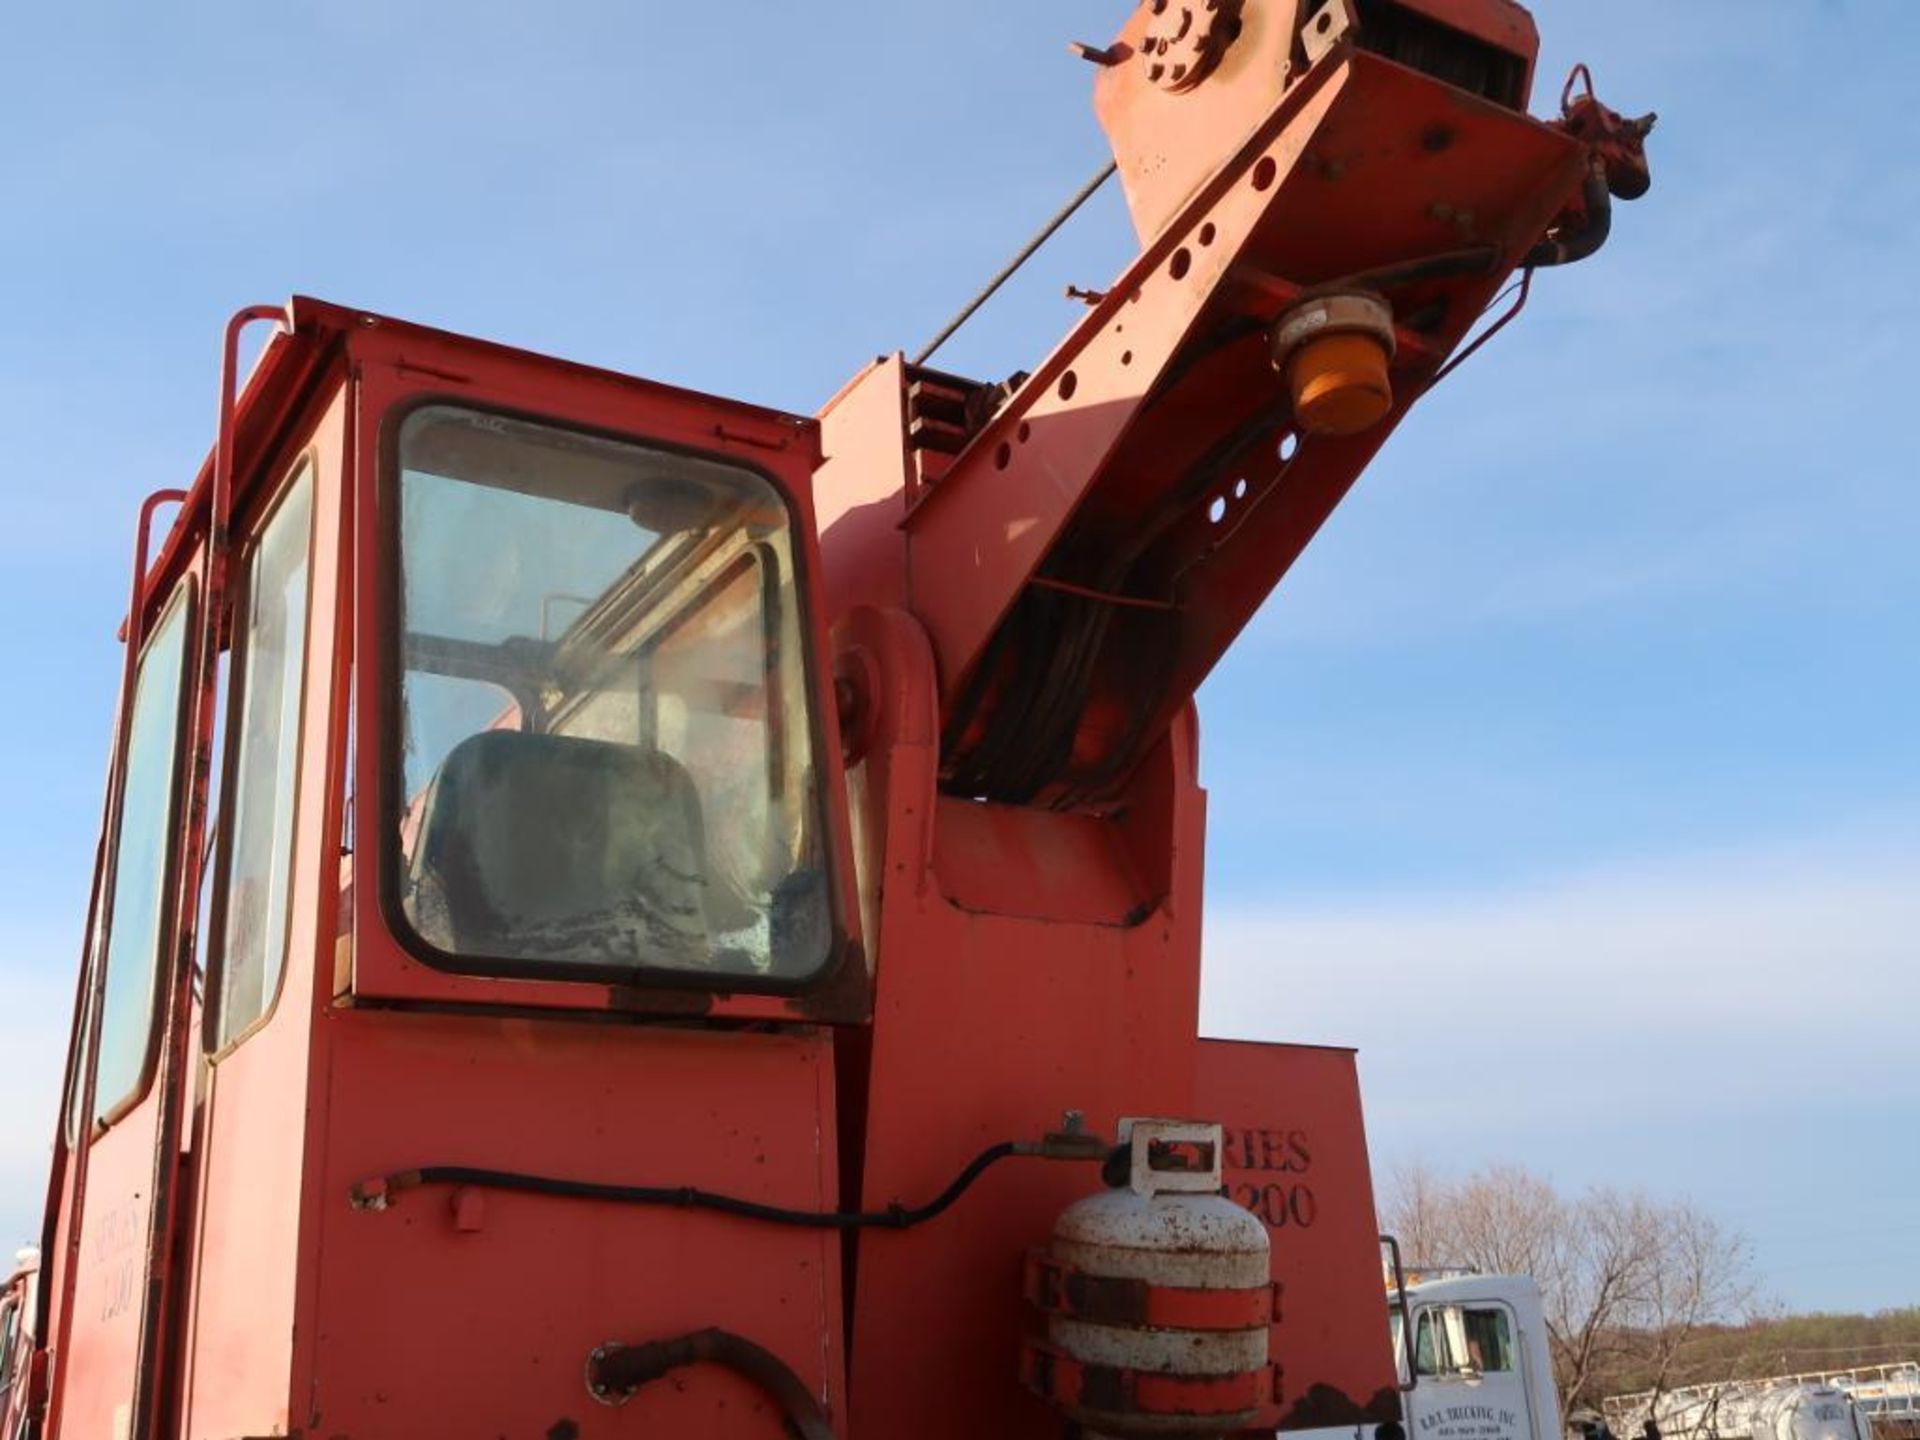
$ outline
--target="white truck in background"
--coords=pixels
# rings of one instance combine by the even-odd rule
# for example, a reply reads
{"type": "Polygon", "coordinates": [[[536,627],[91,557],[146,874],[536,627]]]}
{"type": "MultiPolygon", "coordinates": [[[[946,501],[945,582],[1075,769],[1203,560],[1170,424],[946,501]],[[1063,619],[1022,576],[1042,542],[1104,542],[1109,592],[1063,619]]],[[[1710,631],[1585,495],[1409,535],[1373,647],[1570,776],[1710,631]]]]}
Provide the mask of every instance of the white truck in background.
{"type": "MultiPolygon", "coordinates": [[[[1561,1410],[1540,1286],[1524,1276],[1414,1269],[1391,1306],[1395,1353],[1401,1366],[1406,1440],[1874,1440],[1874,1420],[1845,1377],[1797,1375],[1614,1398],[1605,1404],[1605,1414],[1577,1418],[1568,1437],[1561,1431],[1561,1410]]],[[[1397,1440],[1389,1431],[1370,1440],[1397,1440]]]]}
{"type": "MultiPolygon", "coordinates": [[[[1532,1278],[1415,1270],[1402,1291],[1389,1290],[1395,1350],[1403,1379],[1404,1440],[1875,1440],[1873,1417],[1846,1386],[1821,1376],[1795,1376],[1622,1397],[1606,1402],[1604,1416],[1582,1416],[1564,1433],[1541,1292],[1532,1278]]],[[[1355,1440],[1402,1440],[1391,1426],[1376,1426],[1372,1436],[1338,1432],[1355,1440]]]]}
{"type": "Polygon", "coordinates": [[[1485,1276],[1449,1271],[1441,1278],[1408,1271],[1404,1288],[1394,1286],[1390,1272],[1388,1296],[1394,1347],[1401,1376],[1404,1423],[1330,1429],[1287,1437],[1291,1440],[1560,1440],[1559,1406],[1540,1292],[1533,1279],[1513,1276],[1485,1276]]]}
{"type": "Polygon", "coordinates": [[[1603,1406],[1610,1426],[1624,1440],[1740,1440],[1874,1440],[1873,1419],[1851,1393],[1822,1377],[1791,1376],[1765,1380],[1732,1382],[1611,1398],[1603,1406]]]}
{"type": "Polygon", "coordinates": [[[1465,1275],[1413,1279],[1391,1313],[1395,1347],[1404,1383],[1405,1428],[1410,1440],[1560,1440],[1560,1410],[1540,1291],[1530,1277],[1465,1275]]]}

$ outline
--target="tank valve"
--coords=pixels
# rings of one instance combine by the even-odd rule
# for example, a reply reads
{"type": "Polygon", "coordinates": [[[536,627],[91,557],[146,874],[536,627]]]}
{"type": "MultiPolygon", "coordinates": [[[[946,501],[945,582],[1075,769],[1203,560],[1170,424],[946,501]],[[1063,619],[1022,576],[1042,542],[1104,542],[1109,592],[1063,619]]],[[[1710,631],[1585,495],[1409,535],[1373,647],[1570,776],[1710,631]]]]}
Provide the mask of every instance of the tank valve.
{"type": "Polygon", "coordinates": [[[1297,426],[1305,433],[1338,437],[1358,434],[1383,421],[1395,404],[1389,370],[1397,345],[1391,307],[1377,296],[1356,293],[1321,296],[1304,301],[1282,316],[1273,333],[1274,363],[1290,384],[1297,426]]]}
{"type": "Polygon", "coordinates": [[[1125,1171],[1110,1192],[1080,1201],[1059,1217],[1048,1248],[1029,1257],[1026,1297],[1046,1316],[1046,1336],[1023,1351],[1023,1382],[1083,1428],[1089,1440],[1130,1440],[1171,1436],[1213,1440],[1247,1426],[1270,1399],[1269,1335],[1275,1312],[1268,1235],[1262,1222],[1221,1195],[1222,1131],[1218,1125],[1144,1119],[1121,1122],[1125,1171]]]}

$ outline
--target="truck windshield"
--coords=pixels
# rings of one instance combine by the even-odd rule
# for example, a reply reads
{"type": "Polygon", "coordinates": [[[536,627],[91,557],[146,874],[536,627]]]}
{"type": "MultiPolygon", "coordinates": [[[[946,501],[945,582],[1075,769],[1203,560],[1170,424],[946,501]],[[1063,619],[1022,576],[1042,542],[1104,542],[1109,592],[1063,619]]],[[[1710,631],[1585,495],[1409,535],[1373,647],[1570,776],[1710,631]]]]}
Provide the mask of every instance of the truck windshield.
{"type": "Polygon", "coordinates": [[[432,964],[477,973],[589,979],[654,971],[713,976],[716,988],[797,986],[826,966],[831,934],[790,516],[783,498],[761,477],[737,467],[559,428],[443,405],[411,412],[399,436],[398,728],[390,772],[398,786],[391,861],[403,921],[432,964]]]}
{"type": "MultiPolygon", "coordinates": [[[[1413,1360],[1414,1373],[1422,1377],[1478,1376],[1511,1372],[1515,1367],[1511,1324],[1504,1309],[1447,1306],[1421,1309],[1417,1318],[1413,1360]]],[[[1392,1315],[1393,1338],[1397,1357],[1404,1368],[1406,1362],[1404,1333],[1399,1314],[1392,1315]]]]}

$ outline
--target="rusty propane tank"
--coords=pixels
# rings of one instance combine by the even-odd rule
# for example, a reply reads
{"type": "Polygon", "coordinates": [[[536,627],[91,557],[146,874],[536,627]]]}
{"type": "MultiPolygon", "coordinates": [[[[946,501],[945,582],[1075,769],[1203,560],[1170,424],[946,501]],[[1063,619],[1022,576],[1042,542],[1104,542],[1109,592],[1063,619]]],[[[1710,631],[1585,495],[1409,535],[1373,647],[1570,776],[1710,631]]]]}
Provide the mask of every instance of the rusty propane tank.
{"type": "Polygon", "coordinates": [[[1247,1424],[1270,1396],[1269,1337],[1273,1305],[1268,1235],[1261,1221],[1222,1196],[1221,1127],[1161,1120],[1133,1120],[1121,1124],[1122,1145],[1109,1168],[1109,1192],[1078,1202],[1059,1218],[1047,1249],[1030,1257],[1027,1278],[1028,1299],[1046,1314],[1046,1340],[1030,1344],[1023,1355],[1023,1380],[1084,1428],[1086,1440],[1173,1436],[1212,1440],[1247,1424]]]}

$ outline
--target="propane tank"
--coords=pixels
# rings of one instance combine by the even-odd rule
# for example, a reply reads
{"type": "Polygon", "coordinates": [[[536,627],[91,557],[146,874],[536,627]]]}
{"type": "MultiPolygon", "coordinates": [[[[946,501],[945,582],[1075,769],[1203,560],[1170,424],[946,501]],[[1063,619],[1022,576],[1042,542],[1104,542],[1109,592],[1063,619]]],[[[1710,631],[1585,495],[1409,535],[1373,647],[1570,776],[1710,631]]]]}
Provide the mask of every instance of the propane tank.
{"type": "Polygon", "coordinates": [[[1269,1337],[1274,1299],[1266,1226],[1222,1195],[1222,1132],[1220,1126],[1160,1120],[1123,1121],[1113,1189],[1070,1206],[1055,1225],[1049,1246],[1028,1262],[1027,1297],[1046,1315],[1046,1338],[1024,1351],[1023,1378],[1030,1389],[1054,1402],[1094,1440],[1176,1436],[1212,1440],[1249,1424],[1270,1397],[1269,1337]]]}

